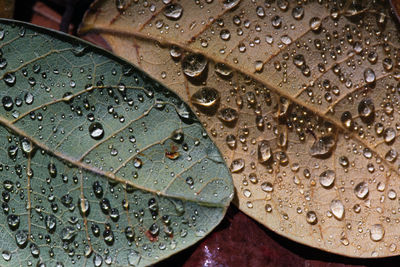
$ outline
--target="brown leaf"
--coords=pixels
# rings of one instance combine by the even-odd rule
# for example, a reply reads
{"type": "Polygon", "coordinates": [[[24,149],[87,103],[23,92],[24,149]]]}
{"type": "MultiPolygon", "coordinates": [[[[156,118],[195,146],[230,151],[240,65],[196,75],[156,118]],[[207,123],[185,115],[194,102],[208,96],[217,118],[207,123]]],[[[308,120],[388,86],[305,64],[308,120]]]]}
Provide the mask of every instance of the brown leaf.
{"type": "Polygon", "coordinates": [[[242,211],[274,231],[295,241],[335,253],[355,257],[382,257],[400,254],[398,243],[399,211],[398,193],[400,189],[399,162],[400,143],[399,139],[400,45],[399,30],[386,1],[334,1],[322,4],[315,2],[298,5],[292,1],[217,1],[195,2],[98,0],[86,16],[80,32],[99,31],[116,53],[125,57],[174,90],[192,106],[223,154],[232,172],[237,193],[236,203],[242,211]]]}

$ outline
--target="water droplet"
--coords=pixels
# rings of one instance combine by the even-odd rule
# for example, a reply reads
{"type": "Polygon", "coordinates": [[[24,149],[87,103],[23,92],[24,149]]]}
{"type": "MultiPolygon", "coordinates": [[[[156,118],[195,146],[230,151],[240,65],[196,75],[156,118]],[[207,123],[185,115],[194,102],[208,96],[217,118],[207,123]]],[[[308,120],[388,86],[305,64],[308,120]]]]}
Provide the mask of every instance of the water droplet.
{"type": "Polygon", "coordinates": [[[361,100],[358,106],[358,111],[361,118],[365,123],[371,123],[374,119],[375,112],[375,108],[374,104],[371,99],[368,98],[366,99],[361,100]]]}
{"type": "Polygon", "coordinates": [[[95,122],[91,124],[90,123],[89,129],[89,133],[92,138],[96,140],[99,140],[103,138],[104,134],[103,126],[99,122],[95,122]]]}
{"type": "Polygon", "coordinates": [[[48,166],[48,170],[50,177],[55,178],[57,175],[57,169],[55,164],[53,163],[49,163],[48,166]]]}
{"type": "Polygon", "coordinates": [[[396,161],[398,155],[396,150],[392,149],[391,149],[385,154],[385,158],[387,161],[392,163],[396,161]]]}
{"type": "Polygon", "coordinates": [[[228,123],[232,123],[236,121],[238,118],[238,113],[235,109],[229,108],[224,108],[219,111],[218,118],[224,122],[228,123]]]}
{"type": "Polygon", "coordinates": [[[75,227],[70,226],[67,226],[61,230],[61,237],[62,241],[71,242],[73,240],[77,233],[74,228],[75,227]]]}
{"type": "Polygon", "coordinates": [[[336,219],[341,220],[343,219],[345,210],[344,209],[343,203],[339,200],[332,200],[330,205],[330,209],[332,213],[336,219]]]}
{"type": "Polygon", "coordinates": [[[364,75],[364,79],[367,84],[373,84],[375,82],[376,78],[375,73],[372,69],[368,68],[366,70],[365,68],[364,75]]]}
{"type": "Polygon", "coordinates": [[[182,69],[185,74],[186,75],[192,78],[194,78],[199,77],[206,68],[207,66],[208,61],[207,60],[203,55],[199,54],[190,54],[186,56],[185,56],[183,60],[182,61],[182,69]]]}
{"type": "Polygon", "coordinates": [[[15,239],[16,243],[19,247],[23,247],[27,244],[28,238],[28,232],[24,230],[18,230],[15,235],[15,239]]]}
{"type": "Polygon", "coordinates": [[[396,138],[396,134],[395,130],[391,127],[390,127],[386,129],[385,130],[383,134],[384,140],[384,141],[389,144],[390,143],[394,142],[395,138],[396,138]]]}
{"type": "Polygon", "coordinates": [[[370,232],[370,236],[371,240],[376,242],[381,240],[384,237],[385,231],[382,225],[380,224],[375,224],[371,226],[370,232]]]}
{"type": "Polygon", "coordinates": [[[131,226],[127,226],[125,229],[125,236],[129,242],[132,242],[134,239],[135,234],[134,230],[131,226]]]}
{"type": "Polygon", "coordinates": [[[272,183],[268,182],[264,182],[261,184],[261,188],[264,192],[268,192],[269,193],[273,191],[273,187],[272,183]]]}
{"type": "Polygon", "coordinates": [[[50,232],[54,232],[54,231],[56,228],[57,223],[56,218],[54,215],[51,214],[45,217],[45,223],[46,229],[50,232]]]}
{"type": "Polygon", "coordinates": [[[9,96],[4,96],[2,99],[3,108],[7,111],[9,111],[13,109],[14,104],[12,98],[9,96]]]}
{"type": "Polygon", "coordinates": [[[170,49],[170,54],[173,59],[178,59],[180,58],[182,54],[180,49],[181,48],[174,46],[170,49]]]}
{"type": "Polygon", "coordinates": [[[369,192],[368,184],[365,182],[360,182],[355,186],[354,191],[355,195],[360,199],[365,199],[369,192]]]}
{"type": "Polygon", "coordinates": [[[254,66],[255,72],[258,72],[259,73],[263,71],[263,67],[264,65],[263,61],[259,60],[258,60],[254,62],[254,66]]]}
{"type": "Polygon", "coordinates": [[[232,69],[226,65],[222,63],[216,63],[215,66],[215,72],[221,76],[226,78],[231,76],[232,74],[232,69]]]}
{"type": "Polygon", "coordinates": [[[316,157],[324,158],[330,156],[336,144],[336,141],[334,137],[335,136],[329,135],[325,136],[324,136],[317,138],[310,149],[310,152],[311,156],[316,157]]]}
{"type": "Polygon", "coordinates": [[[305,60],[304,55],[300,54],[296,54],[293,58],[293,62],[295,66],[300,68],[301,67],[306,64],[305,60]]]}
{"type": "Polygon", "coordinates": [[[256,8],[256,12],[257,16],[259,16],[261,18],[265,17],[265,11],[263,7],[261,6],[257,6],[256,8]]]}
{"type": "Polygon", "coordinates": [[[103,188],[100,183],[101,182],[97,181],[93,183],[92,187],[93,191],[95,194],[97,198],[101,198],[103,195],[103,188]]]}
{"type": "Polygon", "coordinates": [[[229,30],[225,29],[221,30],[220,34],[220,38],[225,41],[228,41],[230,39],[231,35],[229,30]]]}
{"type": "Polygon", "coordinates": [[[258,143],[258,158],[259,162],[264,163],[268,161],[271,157],[272,156],[271,149],[271,148],[268,141],[267,140],[263,140],[258,143]]]}
{"type": "Polygon", "coordinates": [[[318,219],[316,213],[313,211],[308,211],[306,214],[306,220],[309,224],[313,225],[317,223],[318,221],[318,219]]]}
{"type": "Polygon", "coordinates": [[[88,199],[84,198],[81,198],[78,203],[79,209],[82,215],[88,216],[87,215],[89,214],[90,206],[88,199]]]}
{"type": "Polygon", "coordinates": [[[223,4],[225,9],[231,9],[237,6],[240,2],[240,0],[223,0],[223,4]]]}
{"type": "Polygon", "coordinates": [[[117,10],[120,12],[121,12],[125,11],[128,6],[126,0],[116,0],[115,2],[117,10]]]}
{"type": "Polygon", "coordinates": [[[236,148],[236,137],[234,135],[230,134],[231,135],[227,135],[226,140],[226,142],[229,148],[233,149],[236,148]]]}
{"type": "Polygon", "coordinates": [[[220,95],[218,91],[216,89],[209,87],[203,87],[203,88],[194,93],[191,98],[192,103],[201,107],[209,108],[218,105],[220,99],[220,95]]]}
{"type": "Polygon", "coordinates": [[[335,172],[332,170],[328,170],[326,171],[325,171],[320,174],[319,181],[322,186],[328,188],[332,186],[335,180],[336,176],[335,172]]]}
{"type": "Polygon", "coordinates": [[[21,145],[23,152],[28,153],[30,153],[32,151],[33,147],[31,144],[31,143],[27,138],[23,138],[21,141],[21,145]]]}
{"type": "Polygon", "coordinates": [[[230,166],[230,169],[232,173],[236,173],[242,171],[244,169],[245,165],[245,161],[242,159],[236,159],[234,160],[233,160],[230,166]]]}
{"type": "Polygon", "coordinates": [[[40,254],[40,250],[38,246],[35,244],[33,242],[30,246],[30,250],[33,257],[38,257],[40,254]]]}
{"type": "Polygon", "coordinates": [[[128,254],[127,258],[128,262],[129,265],[131,266],[135,266],[139,264],[141,257],[139,253],[137,251],[131,250],[128,254]]]}
{"type": "Polygon", "coordinates": [[[12,258],[12,254],[11,252],[7,250],[3,250],[2,253],[2,258],[6,261],[10,261],[12,258]]]}
{"type": "Polygon", "coordinates": [[[295,18],[297,20],[301,20],[304,16],[304,8],[301,6],[297,6],[293,8],[292,13],[293,18],[295,18]]]}
{"type": "Polygon", "coordinates": [[[93,261],[93,263],[95,267],[99,267],[101,266],[103,262],[103,258],[99,255],[98,254],[94,254],[93,261]]]}
{"type": "Polygon", "coordinates": [[[176,3],[174,4],[170,4],[165,7],[163,13],[165,16],[166,17],[171,20],[177,20],[181,17],[183,13],[183,9],[181,5],[176,3]]]}
{"type": "Polygon", "coordinates": [[[317,17],[312,17],[314,18],[311,18],[309,23],[310,27],[313,31],[319,31],[319,30],[321,27],[322,23],[321,19],[317,17]]]}
{"type": "Polygon", "coordinates": [[[14,230],[18,229],[20,222],[20,218],[19,216],[14,214],[11,214],[7,216],[7,221],[8,225],[10,228],[10,229],[14,231],[14,230]]]}
{"type": "Polygon", "coordinates": [[[3,78],[5,83],[9,86],[13,86],[14,85],[16,81],[16,77],[14,73],[7,73],[3,76],[5,77],[3,78]]]}

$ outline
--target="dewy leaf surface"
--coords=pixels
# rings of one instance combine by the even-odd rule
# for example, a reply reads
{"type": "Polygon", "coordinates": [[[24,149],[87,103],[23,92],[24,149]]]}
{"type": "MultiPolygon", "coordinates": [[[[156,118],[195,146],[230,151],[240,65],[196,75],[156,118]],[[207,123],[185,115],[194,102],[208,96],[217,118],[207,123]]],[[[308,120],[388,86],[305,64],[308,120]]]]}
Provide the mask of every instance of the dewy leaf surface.
{"type": "Polygon", "coordinates": [[[399,237],[399,196],[400,192],[399,161],[400,146],[399,99],[400,94],[399,27],[386,1],[227,1],[115,1],[97,0],[89,11],[81,28],[82,32],[93,30],[101,33],[116,53],[139,65],[154,77],[174,90],[195,109],[201,121],[217,144],[233,174],[237,195],[236,202],[240,209],[274,231],[299,242],[335,253],[356,257],[382,257],[400,254],[399,237]]]}
{"type": "Polygon", "coordinates": [[[1,76],[0,140],[2,151],[0,162],[1,204],[0,219],[0,266],[142,266],[152,264],[195,243],[209,232],[220,222],[233,195],[233,187],[228,169],[217,149],[191,111],[177,96],[128,63],[86,43],[59,33],[37,28],[30,25],[2,20],[0,24],[1,76]]]}

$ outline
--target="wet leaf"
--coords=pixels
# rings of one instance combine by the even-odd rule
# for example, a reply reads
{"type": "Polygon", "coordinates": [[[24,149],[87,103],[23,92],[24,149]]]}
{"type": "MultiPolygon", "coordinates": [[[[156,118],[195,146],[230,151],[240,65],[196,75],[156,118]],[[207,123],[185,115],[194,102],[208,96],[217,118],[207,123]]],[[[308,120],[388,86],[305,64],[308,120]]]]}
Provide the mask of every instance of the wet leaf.
{"type": "Polygon", "coordinates": [[[2,66],[0,72],[1,81],[0,138],[3,151],[0,162],[1,209],[0,214],[0,266],[144,266],[157,262],[193,244],[210,232],[221,220],[233,195],[233,188],[228,168],[224,164],[219,152],[188,107],[173,93],[150,78],[134,66],[104,51],[66,35],[17,22],[2,20],[0,24],[1,38],[0,42],[2,66]],[[169,158],[168,152],[180,155],[169,158]]]}
{"type": "Polygon", "coordinates": [[[387,1],[318,1],[307,3],[288,1],[180,1],[180,18],[171,19],[164,14],[176,2],[168,1],[118,1],[122,8],[116,8],[114,1],[98,0],[86,16],[80,32],[99,31],[116,53],[139,65],[154,77],[171,88],[192,105],[209,133],[222,152],[233,175],[237,196],[236,203],[241,210],[276,232],[299,242],[335,253],[356,257],[382,257],[400,254],[398,243],[399,181],[399,95],[400,87],[399,28],[387,1]],[[206,98],[202,92],[213,92],[206,98]]]}

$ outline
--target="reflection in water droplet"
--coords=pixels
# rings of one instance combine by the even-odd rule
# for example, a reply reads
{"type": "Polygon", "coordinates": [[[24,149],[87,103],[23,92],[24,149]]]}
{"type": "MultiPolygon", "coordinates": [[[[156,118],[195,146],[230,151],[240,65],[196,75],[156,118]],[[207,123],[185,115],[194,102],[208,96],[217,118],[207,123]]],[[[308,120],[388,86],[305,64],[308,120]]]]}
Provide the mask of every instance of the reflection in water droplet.
{"type": "Polygon", "coordinates": [[[375,73],[372,69],[368,68],[366,70],[365,68],[364,75],[364,79],[367,84],[373,84],[375,82],[376,78],[375,73]]]}
{"type": "Polygon", "coordinates": [[[222,29],[224,30],[221,30],[220,34],[220,38],[225,41],[228,41],[229,40],[231,35],[230,36],[230,31],[226,29],[222,29]]]}
{"type": "Polygon", "coordinates": [[[3,250],[2,253],[2,258],[6,261],[10,261],[12,258],[12,254],[11,252],[7,250],[3,250]]]}
{"type": "Polygon", "coordinates": [[[375,224],[371,226],[370,232],[370,236],[371,240],[376,242],[381,240],[384,237],[385,231],[382,225],[383,224],[375,224]]]}
{"type": "Polygon", "coordinates": [[[384,141],[389,144],[390,143],[394,141],[396,137],[396,133],[394,129],[392,127],[388,127],[390,128],[385,129],[384,134],[383,132],[384,141]]]}
{"type": "Polygon", "coordinates": [[[312,17],[314,18],[311,18],[309,23],[310,27],[313,31],[318,31],[321,27],[322,23],[321,19],[317,17],[312,17]]]}
{"type": "Polygon", "coordinates": [[[186,75],[192,78],[194,78],[198,77],[202,74],[206,67],[208,62],[206,58],[203,55],[199,54],[190,54],[186,56],[185,56],[183,60],[182,61],[182,69],[185,74],[186,75]]]}
{"type": "Polygon", "coordinates": [[[182,54],[180,48],[175,46],[172,46],[170,50],[170,54],[173,59],[178,59],[180,58],[182,54]]]}
{"type": "Polygon", "coordinates": [[[224,122],[228,123],[232,123],[236,121],[238,118],[238,113],[235,109],[229,108],[224,108],[219,111],[218,118],[224,122]]]}
{"type": "Polygon", "coordinates": [[[219,103],[220,98],[220,94],[219,93],[216,89],[209,87],[202,87],[204,88],[198,90],[197,92],[192,95],[191,99],[192,103],[202,107],[206,107],[207,108],[215,106],[219,103]]]}
{"type": "Polygon", "coordinates": [[[224,64],[222,63],[216,63],[215,66],[215,72],[223,77],[230,77],[232,74],[232,69],[224,64]]]}
{"type": "Polygon", "coordinates": [[[104,135],[103,125],[97,122],[93,122],[89,127],[89,131],[90,135],[93,139],[98,140],[102,139],[104,135]]]}
{"type": "Polygon", "coordinates": [[[243,159],[239,158],[240,159],[234,159],[231,164],[230,167],[230,169],[232,173],[236,173],[242,171],[244,169],[245,165],[245,161],[243,159]]]}
{"type": "Polygon", "coordinates": [[[231,135],[227,135],[226,140],[226,142],[229,148],[233,149],[236,148],[236,137],[234,135],[230,134],[231,135]]]}
{"type": "Polygon", "coordinates": [[[271,157],[272,156],[271,149],[271,148],[268,141],[267,140],[263,140],[258,143],[258,158],[259,162],[264,163],[268,161],[271,157]]]}
{"type": "Polygon", "coordinates": [[[254,66],[255,72],[259,72],[259,73],[263,71],[263,67],[264,65],[263,61],[258,60],[254,62],[254,66]]]}
{"type": "Polygon", "coordinates": [[[398,155],[396,150],[392,149],[391,149],[385,154],[385,158],[387,161],[392,163],[396,161],[398,155]]]}
{"type": "Polygon", "coordinates": [[[14,73],[7,73],[3,76],[5,77],[3,78],[5,83],[9,86],[13,86],[14,85],[16,81],[16,77],[14,73]]]}
{"type": "Polygon", "coordinates": [[[165,7],[163,13],[167,18],[173,20],[177,20],[182,16],[183,10],[182,6],[180,4],[174,3],[176,4],[170,4],[165,7]]]}
{"type": "Polygon", "coordinates": [[[223,0],[223,4],[225,9],[231,9],[237,6],[240,2],[240,0],[223,0]]]}
{"type": "Polygon", "coordinates": [[[127,1],[125,0],[116,0],[115,2],[117,10],[120,12],[126,11],[125,10],[127,7],[127,1]]]}
{"type": "Polygon", "coordinates": [[[335,172],[332,170],[328,170],[326,171],[325,171],[320,174],[319,181],[322,186],[327,188],[332,186],[335,180],[336,176],[335,172]]]}
{"type": "Polygon", "coordinates": [[[273,191],[273,187],[272,183],[268,182],[263,182],[261,185],[261,189],[265,192],[271,192],[273,191]]]}
{"type": "Polygon", "coordinates": [[[336,142],[335,138],[331,135],[326,135],[328,136],[323,136],[319,138],[315,141],[310,149],[310,152],[311,156],[316,157],[325,157],[330,156],[330,155],[336,144],[336,142]]]}
{"type": "Polygon", "coordinates": [[[306,220],[309,224],[313,225],[317,223],[318,221],[318,219],[316,213],[313,211],[308,211],[306,214],[306,220]]]}
{"type": "Polygon", "coordinates": [[[339,200],[335,199],[337,200],[332,200],[330,205],[330,209],[332,213],[336,219],[341,220],[343,219],[345,210],[344,209],[343,203],[339,200]]]}
{"type": "Polygon", "coordinates": [[[371,99],[368,98],[366,99],[361,100],[358,106],[358,110],[360,117],[364,122],[369,123],[373,121],[374,120],[375,112],[375,108],[374,104],[371,99]]]}
{"type": "Polygon", "coordinates": [[[354,191],[355,195],[360,199],[365,199],[369,192],[368,184],[365,182],[361,182],[355,186],[354,191]]]}
{"type": "Polygon", "coordinates": [[[141,257],[139,253],[137,251],[131,250],[128,254],[127,258],[128,262],[129,265],[131,266],[135,266],[139,264],[141,257]]]}
{"type": "Polygon", "coordinates": [[[293,8],[292,13],[293,18],[295,18],[297,20],[301,20],[304,16],[304,8],[301,6],[297,6],[293,8]]]}

